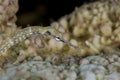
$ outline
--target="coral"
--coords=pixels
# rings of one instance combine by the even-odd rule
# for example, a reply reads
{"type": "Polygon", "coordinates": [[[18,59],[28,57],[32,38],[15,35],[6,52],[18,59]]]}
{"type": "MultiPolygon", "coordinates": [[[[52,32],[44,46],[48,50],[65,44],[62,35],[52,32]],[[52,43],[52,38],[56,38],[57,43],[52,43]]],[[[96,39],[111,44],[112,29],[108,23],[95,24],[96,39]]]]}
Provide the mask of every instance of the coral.
{"type": "MultiPolygon", "coordinates": [[[[6,52],[6,54],[2,53],[1,52],[0,59],[0,67],[1,65],[0,74],[0,79],[5,80],[16,80],[20,79],[27,80],[78,80],[112,80],[120,80],[120,70],[119,72],[120,64],[120,57],[119,51],[120,41],[120,15],[119,17],[120,11],[119,9],[120,5],[120,0],[100,0],[102,1],[97,1],[93,3],[88,4],[84,4],[84,5],[78,8],[76,7],[74,11],[70,14],[64,16],[56,22],[51,23],[51,26],[55,26],[59,32],[61,32],[64,39],[70,42],[71,43],[67,43],[68,45],[56,41],[51,37],[47,35],[32,35],[30,39],[27,39],[19,43],[15,45],[10,46],[10,50],[9,48],[6,52]],[[75,45],[80,47],[76,49],[70,46],[69,45],[75,45]],[[97,54],[99,55],[94,55],[97,54]]],[[[15,23],[16,19],[16,18],[15,14],[18,8],[17,3],[17,1],[7,0],[3,0],[3,2],[1,2],[2,6],[1,10],[5,7],[5,11],[0,11],[2,12],[1,16],[4,18],[0,18],[1,23],[0,24],[1,36],[0,41],[4,43],[4,42],[9,44],[11,41],[15,41],[14,36],[19,39],[17,40],[20,41],[22,36],[22,41],[24,37],[19,30],[23,31],[25,33],[25,29],[29,30],[29,28],[21,29],[16,27],[15,23]],[[10,36],[13,35],[12,37],[10,36]]],[[[33,26],[32,31],[36,32],[38,28],[34,30],[33,26]]],[[[4,49],[4,47],[0,47],[0,49],[4,49]]],[[[58,36],[56,40],[59,40],[58,36]]],[[[44,30],[43,27],[42,30],[44,30]]],[[[25,36],[27,35],[26,33],[25,36]]]]}
{"type": "MultiPolygon", "coordinates": [[[[84,5],[79,8],[75,8],[75,9],[71,14],[63,16],[58,22],[55,22],[51,23],[51,26],[56,26],[59,31],[59,32],[63,33],[62,36],[68,41],[74,45],[79,46],[79,48],[77,49],[67,45],[60,42],[56,42],[53,38],[44,36],[39,36],[33,35],[31,38],[24,41],[15,45],[8,50],[7,54],[11,55],[13,56],[14,54],[19,55],[36,55],[36,54],[44,57],[48,56],[59,55],[63,57],[76,56],[84,56],[98,54],[102,52],[107,53],[119,53],[119,43],[120,45],[119,38],[119,19],[119,10],[118,10],[120,5],[119,0],[113,1],[105,0],[107,1],[97,1],[93,3],[87,4],[84,5]],[[43,48],[40,47],[43,46],[43,48]]],[[[8,27],[6,25],[6,29],[11,29],[17,30],[11,32],[11,30],[5,32],[5,36],[7,33],[10,37],[11,33],[19,32],[19,28],[15,28],[15,29],[12,27],[14,26],[8,27]],[[9,35],[8,33],[9,31],[9,35]]],[[[16,14],[14,13],[16,12],[18,8],[15,8],[11,14],[16,14]]],[[[14,25],[15,19],[14,17],[14,21],[12,20],[9,21],[13,21],[13,24],[12,25],[14,25]]],[[[17,6],[17,0],[16,3],[13,1],[15,3],[14,6],[17,6]]],[[[7,9],[6,12],[7,14],[7,9]]],[[[14,16],[15,17],[14,15],[12,17],[14,16]]]]}
{"type": "Polygon", "coordinates": [[[16,13],[18,9],[18,0],[0,0],[0,34],[1,32],[0,39],[0,43],[7,38],[7,37],[12,35],[17,29],[16,28],[16,24],[15,23],[17,19],[15,13],[16,15],[16,13]]]}
{"type": "MultiPolygon", "coordinates": [[[[120,11],[119,9],[120,5],[120,1],[118,0],[108,0],[104,1],[97,1],[93,3],[87,4],[84,5],[78,8],[77,6],[74,11],[71,14],[63,16],[57,23],[59,24],[62,29],[63,27],[64,33],[64,37],[68,38],[68,40],[73,42],[73,43],[78,45],[80,48],[80,50],[73,50],[76,52],[74,52],[70,55],[84,56],[98,54],[101,52],[110,53],[119,53],[119,48],[118,50],[120,43],[120,21],[120,15],[119,17],[120,11]]],[[[69,51],[70,50],[71,52],[71,49],[67,50],[69,51]]]]}
{"type": "MultiPolygon", "coordinates": [[[[34,54],[39,54],[41,56],[46,56],[59,55],[63,57],[70,56],[84,56],[98,54],[101,52],[110,53],[119,53],[119,43],[120,45],[119,38],[119,12],[120,14],[119,9],[118,11],[120,5],[119,0],[115,1],[117,2],[106,0],[108,1],[97,1],[93,3],[87,4],[84,5],[79,8],[75,8],[75,9],[71,14],[63,16],[58,22],[55,22],[51,23],[51,26],[57,26],[58,30],[62,33],[63,37],[64,38],[74,45],[79,46],[79,49],[75,49],[67,45],[60,42],[57,42],[52,38],[51,37],[47,38],[48,36],[44,38],[37,36],[36,35],[31,38],[31,40],[28,39],[12,47],[8,52],[8,54],[16,53],[21,54],[26,53],[24,54],[31,55],[33,54],[32,52],[36,53],[34,54]],[[39,47],[39,46],[43,46],[44,44],[44,48],[39,47]],[[25,42],[30,42],[26,44],[25,42]],[[20,52],[22,51],[23,53],[20,52]],[[36,37],[38,38],[35,38],[36,37]],[[48,39],[45,39],[46,38],[48,39]],[[34,49],[31,49],[32,48],[34,49]]],[[[17,28],[15,32],[19,31],[17,30],[17,28]]],[[[11,26],[10,29],[13,29],[11,26]]],[[[17,10],[16,8],[15,10],[17,10]]]]}
{"type": "Polygon", "coordinates": [[[120,70],[119,72],[120,64],[120,57],[118,55],[114,54],[106,54],[106,55],[101,53],[101,55],[94,56],[90,56],[83,58],[72,57],[64,59],[63,57],[61,60],[62,61],[58,63],[56,59],[55,61],[55,57],[48,57],[44,60],[43,58],[37,56],[35,57],[30,58],[27,62],[25,60],[22,64],[16,65],[10,64],[6,65],[5,71],[0,70],[0,79],[3,80],[17,80],[21,79],[26,80],[92,80],[120,80],[120,70]],[[56,64],[57,62],[57,66],[56,64]]]}

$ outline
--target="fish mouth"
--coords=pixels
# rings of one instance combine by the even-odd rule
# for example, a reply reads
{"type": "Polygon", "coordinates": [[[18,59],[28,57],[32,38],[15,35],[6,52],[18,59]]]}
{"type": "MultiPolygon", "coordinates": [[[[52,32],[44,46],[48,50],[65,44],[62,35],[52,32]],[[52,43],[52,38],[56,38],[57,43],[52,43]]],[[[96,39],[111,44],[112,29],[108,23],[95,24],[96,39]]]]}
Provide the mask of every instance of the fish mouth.
{"type": "Polygon", "coordinates": [[[79,47],[75,45],[64,39],[58,36],[54,36],[53,34],[53,38],[54,37],[56,41],[65,43],[66,44],[76,49],[80,48],[79,47]]]}

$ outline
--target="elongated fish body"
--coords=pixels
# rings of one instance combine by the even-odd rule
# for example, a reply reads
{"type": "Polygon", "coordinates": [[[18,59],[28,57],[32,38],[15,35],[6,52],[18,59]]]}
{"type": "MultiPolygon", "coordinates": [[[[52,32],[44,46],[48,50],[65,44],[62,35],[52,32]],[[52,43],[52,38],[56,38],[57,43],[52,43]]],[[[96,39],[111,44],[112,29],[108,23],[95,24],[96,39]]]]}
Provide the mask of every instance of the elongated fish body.
{"type": "Polygon", "coordinates": [[[5,52],[11,47],[24,40],[27,38],[28,38],[32,35],[40,34],[43,35],[46,33],[50,33],[48,34],[52,36],[58,41],[60,41],[65,43],[68,44],[68,45],[74,47],[75,48],[77,47],[73,45],[62,38],[60,33],[57,29],[53,27],[49,27],[35,26],[30,26],[32,27],[28,27],[21,30],[17,32],[12,36],[8,38],[4,41],[2,43],[0,47],[0,54],[4,53],[5,52]]]}
{"type": "Polygon", "coordinates": [[[25,28],[24,29],[17,32],[12,36],[8,38],[4,41],[1,43],[0,50],[0,54],[2,54],[2,53],[7,51],[10,47],[26,39],[27,37],[28,39],[31,35],[38,34],[42,34],[42,35],[46,33],[47,31],[52,32],[55,30],[53,27],[45,27],[37,26],[34,26],[25,28]]]}

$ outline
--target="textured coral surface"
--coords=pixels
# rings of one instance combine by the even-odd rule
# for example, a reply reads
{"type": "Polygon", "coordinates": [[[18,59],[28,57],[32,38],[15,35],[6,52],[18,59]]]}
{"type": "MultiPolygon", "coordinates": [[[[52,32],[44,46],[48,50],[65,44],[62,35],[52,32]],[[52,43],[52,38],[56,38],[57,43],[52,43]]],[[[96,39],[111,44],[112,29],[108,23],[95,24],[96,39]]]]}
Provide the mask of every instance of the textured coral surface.
{"type": "Polygon", "coordinates": [[[117,55],[100,55],[96,56],[91,56],[84,58],[77,58],[69,57],[71,58],[62,59],[60,63],[58,65],[57,59],[53,58],[54,57],[49,57],[45,59],[45,60],[40,57],[34,57],[30,59],[26,63],[26,61],[21,64],[17,65],[12,65],[10,64],[6,66],[5,72],[1,70],[0,80],[120,80],[120,70],[119,72],[120,64],[120,57],[117,55]]]}
{"type": "MultiPolygon", "coordinates": [[[[84,5],[78,8],[76,7],[74,11],[71,14],[63,16],[59,21],[51,23],[51,26],[56,26],[66,40],[79,47],[78,49],[74,49],[74,48],[65,44],[64,43],[55,41],[56,40],[47,35],[34,35],[27,39],[17,44],[12,46],[6,53],[1,53],[0,58],[0,67],[1,65],[0,74],[0,80],[120,80],[120,70],[119,72],[120,64],[120,58],[119,60],[120,53],[119,49],[120,43],[120,15],[120,0],[107,0],[105,1],[97,1],[93,3],[88,4],[84,4],[84,5]]],[[[1,43],[4,41],[8,38],[15,33],[19,34],[19,30],[23,30],[21,29],[16,27],[15,20],[16,22],[16,17],[15,15],[18,9],[18,1],[16,0],[0,0],[1,5],[0,8],[0,34],[1,32],[0,41],[1,45],[5,45],[1,43]]]]}
{"type": "Polygon", "coordinates": [[[76,7],[74,11],[72,13],[61,18],[58,22],[61,26],[62,27],[64,28],[65,32],[65,37],[69,38],[70,41],[80,46],[80,50],[76,50],[76,53],[72,53],[81,56],[95,54],[97,53],[98,54],[101,52],[118,53],[119,53],[119,48],[118,50],[120,43],[120,24],[120,15],[119,17],[120,11],[120,1],[118,0],[107,0],[105,1],[97,1],[93,3],[87,4],[84,5],[78,8],[76,7]],[[66,33],[67,32],[69,33],[66,33]],[[80,53],[77,53],[78,52],[80,53]]]}

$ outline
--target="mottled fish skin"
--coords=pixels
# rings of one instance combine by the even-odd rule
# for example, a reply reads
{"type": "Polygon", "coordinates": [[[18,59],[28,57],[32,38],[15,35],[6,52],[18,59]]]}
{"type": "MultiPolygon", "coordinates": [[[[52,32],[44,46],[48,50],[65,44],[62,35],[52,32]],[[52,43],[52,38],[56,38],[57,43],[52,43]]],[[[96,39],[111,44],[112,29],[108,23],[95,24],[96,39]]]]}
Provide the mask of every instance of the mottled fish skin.
{"type": "Polygon", "coordinates": [[[15,34],[8,38],[4,41],[2,43],[0,49],[0,54],[4,53],[5,52],[11,47],[20,42],[24,40],[32,35],[37,34],[44,34],[48,31],[53,32],[51,31],[55,29],[54,28],[48,27],[34,26],[25,28],[24,29],[17,32],[15,34]]]}
{"type": "Polygon", "coordinates": [[[20,42],[26,39],[27,38],[28,38],[32,35],[40,34],[44,35],[45,33],[50,32],[48,33],[56,39],[56,36],[59,40],[60,41],[66,43],[70,46],[74,47],[76,47],[62,38],[60,33],[57,29],[53,27],[49,27],[48,25],[48,27],[36,26],[30,26],[32,27],[28,27],[21,30],[17,32],[12,36],[8,38],[4,41],[2,43],[0,49],[0,54],[4,53],[10,48],[20,42]]]}

